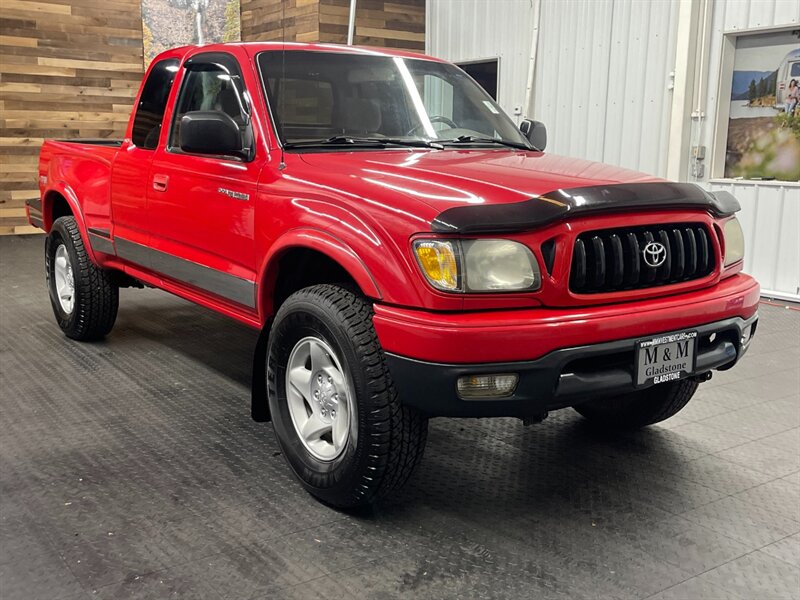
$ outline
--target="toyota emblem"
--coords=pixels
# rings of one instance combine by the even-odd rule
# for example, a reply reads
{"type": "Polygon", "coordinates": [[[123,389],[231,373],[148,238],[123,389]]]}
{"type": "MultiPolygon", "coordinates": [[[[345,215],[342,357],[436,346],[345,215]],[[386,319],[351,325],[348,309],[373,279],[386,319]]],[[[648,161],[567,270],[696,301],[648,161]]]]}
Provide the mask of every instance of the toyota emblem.
{"type": "Polygon", "coordinates": [[[643,248],[643,255],[644,261],[649,267],[656,268],[660,266],[666,261],[667,255],[667,251],[665,246],[658,242],[650,242],[643,248]]]}

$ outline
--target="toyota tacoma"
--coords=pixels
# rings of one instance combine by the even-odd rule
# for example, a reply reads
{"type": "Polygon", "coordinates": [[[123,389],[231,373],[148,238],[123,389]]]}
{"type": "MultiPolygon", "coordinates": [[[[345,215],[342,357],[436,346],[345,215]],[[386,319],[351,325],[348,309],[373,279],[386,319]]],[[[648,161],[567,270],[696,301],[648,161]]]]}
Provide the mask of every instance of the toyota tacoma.
{"type": "Polygon", "coordinates": [[[45,258],[49,295],[58,325],[73,340],[94,340],[109,334],[116,319],[120,286],[157,287],[253,326],[261,332],[254,354],[252,417],[272,424],[281,451],[302,485],[323,502],[343,508],[368,503],[402,486],[422,456],[429,417],[517,417],[531,424],[551,411],[570,407],[598,426],[617,429],[644,427],[677,414],[714,370],[730,369],[747,350],[757,325],[758,283],[742,272],[744,243],[735,197],[619,168],[545,153],[546,133],[542,123],[525,120],[518,127],[480,86],[456,66],[434,58],[400,51],[310,44],[238,43],[175,48],[157,56],[147,71],[123,140],[47,140],[40,151],[39,198],[26,203],[30,222],[46,231],[45,258]]]}

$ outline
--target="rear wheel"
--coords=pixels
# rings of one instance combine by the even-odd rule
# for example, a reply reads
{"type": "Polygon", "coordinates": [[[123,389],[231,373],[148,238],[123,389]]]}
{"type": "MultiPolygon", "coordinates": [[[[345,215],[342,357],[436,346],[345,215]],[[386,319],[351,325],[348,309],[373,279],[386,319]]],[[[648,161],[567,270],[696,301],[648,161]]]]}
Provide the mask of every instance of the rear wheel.
{"type": "Polygon", "coordinates": [[[572,407],[581,415],[596,424],[611,429],[636,429],[665,420],[679,412],[691,399],[699,384],[693,380],[685,379],[660,385],[618,396],[591,400],[572,407]]]}
{"type": "Polygon", "coordinates": [[[336,285],[316,285],[299,291],[288,298],[277,313],[271,332],[267,355],[267,381],[270,411],[276,437],[287,461],[306,489],[324,502],[342,508],[363,505],[388,494],[405,483],[422,456],[427,436],[427,419],[399,402],[372,324],[372,307],[363,297],[336,285]]]}
{"type": "Polygon", "coordinates": [[[74,216],[59,217],[54,223],[45,243],[45,263],[48,287],[52,308],[59,326],[68,338],[84,341],[100,339],[110,332],[116,319],[119,299],[118,286],[113,283],[108,272],[96,266],[89,257],[74,216]]]}

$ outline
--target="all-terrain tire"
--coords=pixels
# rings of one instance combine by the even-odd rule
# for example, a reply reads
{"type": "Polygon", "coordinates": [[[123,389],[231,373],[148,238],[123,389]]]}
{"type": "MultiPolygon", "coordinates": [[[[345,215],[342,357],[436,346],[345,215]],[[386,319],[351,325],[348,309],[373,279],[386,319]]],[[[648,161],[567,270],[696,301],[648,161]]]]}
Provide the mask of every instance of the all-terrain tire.
{"type": "Polygon", "coordinates": [[[310,493],[329,505],[346,508],[368,504],[400,488],[409,478],[422,456],[427,438],[427,417],[400,403],[372,323],[373,312],[371,304],[359,294],[336,285],[324,284],[305,288],[291,295],[278,310],[271,330],[267,353],[267,385],[270,411],[276,438],[288,463],[303,485],[310,493]],[[310,338],[319,339],[329,346],[349,378],[353,416],[350,420],[350,434],[340,454],[330,461],[321,460],[312,454],[303,443],[291,416],[287,398],[286,375],[289,357],[296,345],[310,338]]]}
{"type": "Polygon", "coordinates": [[[116,319],[119,301],[119,288],[111,279],[109,272],[100,268],[93,263],[88,254],[75,219],[72,215],[59,218],[54,222],[45,244],[45,264],[48,288],[52,307],[59,326],[68,338],[83,341],[100,340],[111,331],[116,319]],[[55,261],[56,253],[63,244],[68,255],[74,284],[74,297],[72,309],[68,312],[63,309],[56,290],[55,261]]]}
{"type": "Polygon", "coordinates": [[[686,379],[659,385],[619,396],[590,400],[572,407],[581,415],[596,424],[609,429],[627,430],[636,429],[665,420],[679,412],[692,398],[698,387],[697,381],[686,379]]]}

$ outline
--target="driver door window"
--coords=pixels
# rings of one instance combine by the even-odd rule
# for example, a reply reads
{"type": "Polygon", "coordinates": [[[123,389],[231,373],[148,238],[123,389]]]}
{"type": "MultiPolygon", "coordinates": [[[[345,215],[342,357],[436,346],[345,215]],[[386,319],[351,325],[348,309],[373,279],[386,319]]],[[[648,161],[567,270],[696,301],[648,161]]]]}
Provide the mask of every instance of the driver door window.
{"type": "Polygon", "coordinates": [[[244,148],[252,148],[252,131],[247,114],[248,108],[245,104],[245,95],[239,74],[231,73],[216,65],[204,65],[202,70],[187,70],[177,104],[169,142],[170,151],[180,151],[180,125],[182,117],[192,111],[218,111],[227,114],[240,126],[244,148]]]}

